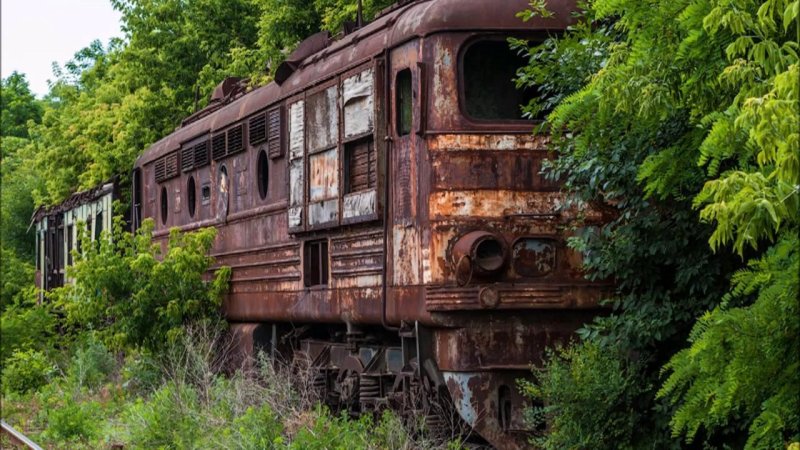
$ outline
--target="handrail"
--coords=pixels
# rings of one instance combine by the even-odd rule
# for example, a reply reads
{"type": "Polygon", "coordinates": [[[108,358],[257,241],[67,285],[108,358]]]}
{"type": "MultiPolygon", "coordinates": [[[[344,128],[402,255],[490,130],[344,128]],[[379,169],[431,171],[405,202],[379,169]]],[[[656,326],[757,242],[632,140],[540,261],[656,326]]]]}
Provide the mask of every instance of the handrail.
{"type": "Polygon", "coordinates": [[[32,450],[41,450],[43,449],[23,434],[16,430],[3,420],[0,420],[0,433],[8,435],[10,439],[12,444],[18,445],[22,445],[32,450]]]}

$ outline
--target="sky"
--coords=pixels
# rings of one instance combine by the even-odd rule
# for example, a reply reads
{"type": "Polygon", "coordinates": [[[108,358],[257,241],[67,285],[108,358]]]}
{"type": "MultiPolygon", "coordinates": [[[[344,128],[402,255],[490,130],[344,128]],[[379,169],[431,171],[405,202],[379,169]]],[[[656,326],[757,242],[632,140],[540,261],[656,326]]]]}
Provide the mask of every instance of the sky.
{"type": "Polygon", "coordinates": [[[111,37],[122,37],[120,26],[120,13],[113,9],[109,0],[0,0],[0,70],[4,79],[14,71],[26,74],[32,91],[41,98],[48,92],[47,80],[55,78],[52,71],[52,63],[56,62],[62,65],[73,57],[76,52],[90,44],[93,40],[98,39],[106,46],[111,37]]]}

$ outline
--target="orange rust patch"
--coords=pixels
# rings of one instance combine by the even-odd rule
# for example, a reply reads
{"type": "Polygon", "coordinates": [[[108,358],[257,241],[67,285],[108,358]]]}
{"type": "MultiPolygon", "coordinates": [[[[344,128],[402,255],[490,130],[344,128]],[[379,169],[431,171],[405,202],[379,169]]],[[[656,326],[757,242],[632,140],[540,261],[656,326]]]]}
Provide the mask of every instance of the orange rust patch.
{"type": "Polygon", "coordinates": [[[481,150],[547,150],[548,136],[524,134],[516,135],[476,134],[441,134],[428,139],[428,147],[430,151],[448,151],[481,150]]]}

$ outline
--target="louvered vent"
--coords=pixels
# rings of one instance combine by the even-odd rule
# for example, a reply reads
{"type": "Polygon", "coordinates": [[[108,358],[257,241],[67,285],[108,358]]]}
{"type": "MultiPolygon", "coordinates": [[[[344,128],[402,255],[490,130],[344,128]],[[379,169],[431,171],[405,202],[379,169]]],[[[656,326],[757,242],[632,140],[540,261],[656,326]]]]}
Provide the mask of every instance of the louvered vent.
{"type": "Polygon", "coordinates": [[[194,145],[194,167],[197,168],[205,166],[209,163],[209,141],[207,140],[194,145]]]}
{"type": "Polygon", "coordinates": [[[233,128],[232,128],[227,131],[227,154],[230,155],[244,150],[244,146],[243,135],[244,124],[242,124],[233,128]]]}
{"type": "Polygon", "coordinates": [[[166,178],[165,165],[165,161],[163,157],[155,161],[155,168],[154,173],[156,182],[161,182],[166,178]]]}
{"type": "Polygon", "coordinates": [[[226,154],[226,137],[224,133],[221,133],[212,137],[212,157],[215,161],[224,158],[226,154]]]}
{"type": "Polygon", "coordinates": [[[278,158],[283,156],[282,133],[281,134],[282,128],[282,112],[280,107],[267,111],[268,125],[268,151],[270,158],[278,158]]]}
{"type": "Polygon", "coordinates": [[[190,146],[186,146],[181,149],[181,167],[182,171],[186,172],[190,170],[194,167],[194,147],[190,146]]]}
{"type": "Polygon", "coordinates": [[[179,171],[178,157],[178,152],[173,152],[165,157],[165,179],[168,179],[178,175],[179,171]]]}
{"type": "Polygon", "coordinates": [[[266,114],[260,114],[253,117],[249,120],[249,141],[250,145],[255,145],[266,140],[267,136],[266,119],[266,114]]]}

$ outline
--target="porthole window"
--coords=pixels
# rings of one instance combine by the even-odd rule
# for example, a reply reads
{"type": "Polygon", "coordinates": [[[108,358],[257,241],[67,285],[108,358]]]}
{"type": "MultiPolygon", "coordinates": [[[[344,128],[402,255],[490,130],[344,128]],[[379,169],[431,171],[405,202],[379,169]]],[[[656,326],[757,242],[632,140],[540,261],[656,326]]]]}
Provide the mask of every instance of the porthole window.
{"type": "Polygon", "coordinates": [[[189,215],[193,218],[195,214],[196,204],[196,187],[194,177],[190,176],[187,182],[187,199],[189,215]]]}
{"type": "Polygon", "coordinates": [[[161,212],[161,218],[162,224],[166,224],[168,216],[168,198],[167,191],[166,187],[162,187],[161,194],[160,204],[161,212]]]}
{"type": "Polygon", "coordinates": [[[257,172],[258,188],[260,196],[262,200],[266,198],[268,192],[269,182],[269,159],[267,155],[266,151],[262,150],[259,154],[257,162],[257,172]]]}

